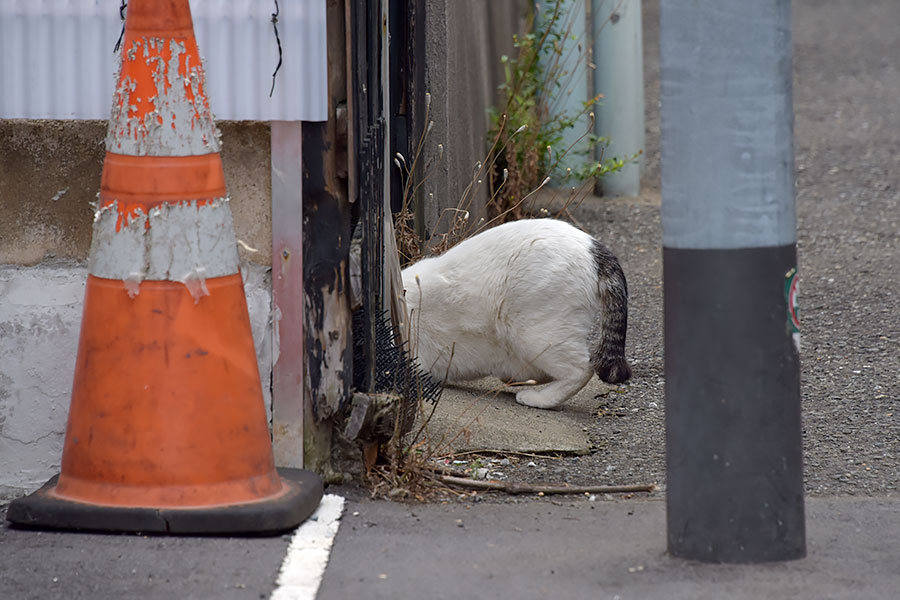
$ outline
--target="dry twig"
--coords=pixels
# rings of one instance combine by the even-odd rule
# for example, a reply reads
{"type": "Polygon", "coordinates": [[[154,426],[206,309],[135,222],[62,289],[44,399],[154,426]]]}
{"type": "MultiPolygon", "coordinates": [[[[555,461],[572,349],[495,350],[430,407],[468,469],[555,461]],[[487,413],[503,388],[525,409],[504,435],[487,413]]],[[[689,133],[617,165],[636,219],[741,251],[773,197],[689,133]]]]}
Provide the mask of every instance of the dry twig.
{"type": "Polygon", "coordinates": [[[655,489],[655,485],[593,486],[546,485],[538,484],[520,484],[513,482],[505,482],[493,480],[478,480],[446,475],[436,475],[435,479],[444,484],[483,490],[501,491],[512,495],[525,494],[599,494],[651,492],[655,489]]]}
{"type": "Polygon", "coordinates": [[[651,492],[655,489],[656,485],[600,486],[575,486],[565,485],[523,484],[493,480],[480,480],[470,479],[464,471],[439,465],[433,465],[429,468],[435,473],[435,480],[445,484],[484,490],[501,491],[511,494],[541,494],[547,495],[554,494],[593,494],[651,492]]]}

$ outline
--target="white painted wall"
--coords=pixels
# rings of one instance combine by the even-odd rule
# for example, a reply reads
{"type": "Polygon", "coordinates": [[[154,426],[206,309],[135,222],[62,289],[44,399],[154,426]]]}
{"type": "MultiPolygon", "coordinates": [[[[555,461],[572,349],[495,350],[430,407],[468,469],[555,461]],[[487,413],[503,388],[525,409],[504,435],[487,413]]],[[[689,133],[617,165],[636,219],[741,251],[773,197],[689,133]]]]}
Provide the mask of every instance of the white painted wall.
{"type": "MultiPolygon", "coordinates": [[[[60,262],[27,267],[0,264],[0,503],[25,494],[38,488],[59,470],[75,364],[87,268],[82,263],[60,262]]],[[[271,403],[270,381],[272,358],[271,313],[271,288],[269,270],[246,262],[242,269],[265,401],[269,414],[271,403]]]]}

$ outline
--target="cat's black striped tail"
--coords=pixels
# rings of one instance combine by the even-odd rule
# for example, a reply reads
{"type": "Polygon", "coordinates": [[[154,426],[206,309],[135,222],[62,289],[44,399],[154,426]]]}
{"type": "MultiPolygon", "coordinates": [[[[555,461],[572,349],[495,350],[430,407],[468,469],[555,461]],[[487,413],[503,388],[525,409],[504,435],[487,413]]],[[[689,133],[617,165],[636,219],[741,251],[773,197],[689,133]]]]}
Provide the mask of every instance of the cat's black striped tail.
{"type": "Polygon", "coordinates": [[[631,369],[625,358],[625,348],[627,325],[627,312],[628,293],[626,279],[618,260],[609,249],[594,239],[591,251],[594,258],[598,279],[598,287],[601,304],[601,312],[597,314],[588,338],[591,364],[598,376],[605,382],[615,384],[627,381],[631,376],[631,369]]]}

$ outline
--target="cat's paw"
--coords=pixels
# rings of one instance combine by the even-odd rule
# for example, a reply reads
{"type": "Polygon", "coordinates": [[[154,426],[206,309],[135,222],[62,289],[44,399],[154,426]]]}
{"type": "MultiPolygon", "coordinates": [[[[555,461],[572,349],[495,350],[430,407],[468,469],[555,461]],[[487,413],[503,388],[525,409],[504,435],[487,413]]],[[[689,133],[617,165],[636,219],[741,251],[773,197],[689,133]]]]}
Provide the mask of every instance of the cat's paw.
{"type": "Polygon", "coordinates": [[[534,408],[549,409],[555,408],[560,404],[555,399],[549,398],[539,390],[535,389],[527,389],[519,391],[516,395],[516,399],[517,403],[534,408]]]}

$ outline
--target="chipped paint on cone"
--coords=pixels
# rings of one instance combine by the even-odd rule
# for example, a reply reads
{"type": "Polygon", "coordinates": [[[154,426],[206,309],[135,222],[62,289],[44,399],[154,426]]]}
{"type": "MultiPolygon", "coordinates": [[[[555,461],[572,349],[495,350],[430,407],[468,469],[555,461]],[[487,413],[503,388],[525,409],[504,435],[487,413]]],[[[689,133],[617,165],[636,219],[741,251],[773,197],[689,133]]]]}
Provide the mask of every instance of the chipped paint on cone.
{"type": "Polygon", "coordinates": [[[100,207],[95,214],[89,273],[96,277],[122,281],[132,299],[139,294],[142,281],[170,281],[184,284],[196,302],[210,293],[205,280],[239,273],[232,218],[227,201],[219,151],[219,134],[207,102],[204,72],[191,25],[189,6],[184,4],[163,6],[137,4],[129,11],[106,141],[107,155],[101,182],[100,207]]]}
{"type": "Polygon", "coordinates": [[[237,273],[239,264],[232,219],[227,197],[210,201],[187,201],[175,203],[164,203],[149,210],[149,214],[138,209],[129,216],[121,215],[115,202],[97,210],[95,216],[89,269],[91,274],[97,277],[122,280],[132,297],[138,293],[140,282],[145,280],[176,281],[184,283],[196,301],[209,293],[204,280],[237,273]]]}
{"type": "Polygon", "coordinates": [[[122,57],[106,141],[106,150],[115,153],[136,156],[183,156],[216,153],[220,148],[219,135],[205,93],[205,76],[193,36],[183,39],[150,37],[127,40],[123,46],[122,57]]]}

